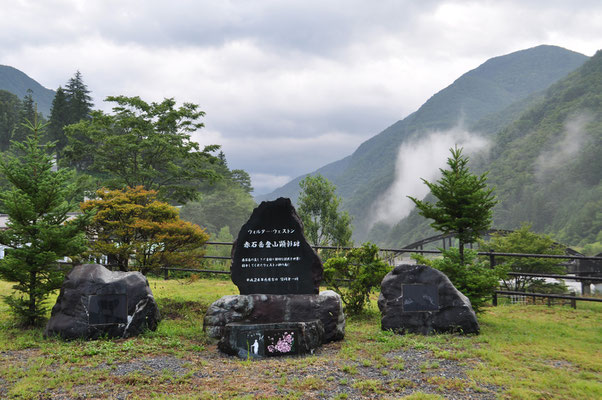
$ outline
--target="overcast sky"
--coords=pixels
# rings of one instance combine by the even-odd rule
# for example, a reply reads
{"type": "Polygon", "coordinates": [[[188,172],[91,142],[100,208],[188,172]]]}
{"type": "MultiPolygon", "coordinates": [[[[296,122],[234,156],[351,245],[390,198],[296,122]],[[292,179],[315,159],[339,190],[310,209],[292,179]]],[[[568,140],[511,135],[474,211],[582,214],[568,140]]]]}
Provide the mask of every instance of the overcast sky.
{"type": "Polygon", "coordinates": [[[316,1],[258,0],[254,1],[144,0],[0,0],[0,64],[16,67],[48,88],[55,89],[79,70],[92,93],[96,108],[111,109],[103,100],[108,95],[138,95],[150,102],[173,96],[178,102],[194,102],[206,111],[205,128],[194,136],[202,144],[221,144],[231,168],[243,168],[251,174],[257,194],[268,192],[293,178],[351,154],[360,143],[413,112],[432,95],[452,83],[456,78],[493,57],[542,44],[558,45],[591,56],[602,46],[602,1],[547,0],[443,1],[428,0],[316,1]]]}

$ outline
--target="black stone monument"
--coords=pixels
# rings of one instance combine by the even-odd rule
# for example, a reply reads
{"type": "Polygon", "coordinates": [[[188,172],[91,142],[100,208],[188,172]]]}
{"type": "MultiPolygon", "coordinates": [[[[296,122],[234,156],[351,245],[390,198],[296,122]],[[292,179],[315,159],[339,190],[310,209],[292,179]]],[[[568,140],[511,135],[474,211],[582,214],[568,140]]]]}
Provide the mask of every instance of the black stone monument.
{"type": "Polygon", "coordinates": [[[242,228],[233,246],[231,267],[232,279],[239,289],[240,295],[225,296],[212,304],[205,315],[203,329],[212,337],[220,339],[218,346],[222,351],[244,358],[258,358],[311,353],[324,342],[343,339],[345,322],[340,296],[331,291],[319,292],[319,285],[322,279],[323,269],[320,258],[303,236],[303,225],[289,198],[280,198],[273,201],[262,202],[253,212],[249,220],[242,228]]]}
{"type": "Polygon", "coordinates": [[[231,270],[233,282],[237,285],[241,294],[318,294],[323,271],[321,262],[317,254],[304,238],[302,223],[289,198],[280,198],[274,201],[261,203],[253,212],[249,220],[241,229],[233,248],[231,270]]]}

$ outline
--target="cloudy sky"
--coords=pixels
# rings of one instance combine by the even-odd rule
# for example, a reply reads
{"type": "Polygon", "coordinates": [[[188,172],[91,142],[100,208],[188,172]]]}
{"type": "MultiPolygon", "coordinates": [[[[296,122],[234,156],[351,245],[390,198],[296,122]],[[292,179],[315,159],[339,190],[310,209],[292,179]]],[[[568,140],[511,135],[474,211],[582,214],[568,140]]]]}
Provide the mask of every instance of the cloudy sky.
{"type": "Polygon", "coordinates": [[[221,144],[231,168],[243,168],[251,174],[257,194],[268,192],[295,177],[351,154],[359,144],[415,110],[431,96],[453,82],[456,78],[492,57],[543,44],[557,45],[592,56],[602,45],[602,2],[597,0],[508,0],[482,1],[390,0],[367,1],[257,0],[253,1],[217,0],[0,0],[0,63],[18,68],[48,88],[55,89],[79,70],[92,93],[96,108],[111,109],[103,100],[108,95],[138,95],[149,101],[159,101],[166,97],[199,104],[206,113],[205,128],[194,136],[201,144],[221,144]]]}

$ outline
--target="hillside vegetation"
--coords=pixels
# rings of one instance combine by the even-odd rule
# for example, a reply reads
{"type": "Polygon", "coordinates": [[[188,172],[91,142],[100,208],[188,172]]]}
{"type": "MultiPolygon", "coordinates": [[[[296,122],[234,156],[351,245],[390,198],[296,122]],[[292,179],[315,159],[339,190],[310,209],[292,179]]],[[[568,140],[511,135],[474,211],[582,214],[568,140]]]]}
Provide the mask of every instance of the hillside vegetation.
{"type": "Polygon", "coordinates": [[[490,170],[490,182],[497,187],[497,192],[500,202],[495,213],[495,226],[502,228],[513,228],[523,221],[531,221],[535,230],[553,234],[561,241],[577,245],[602,241],[602,186],[600,182],[602,175],[602,51],[599,51],[590,61],[548,90],[543,101],[525,111],[517,121],[499,132],[490,154],[492,160],[485,167],[490,170]]]}

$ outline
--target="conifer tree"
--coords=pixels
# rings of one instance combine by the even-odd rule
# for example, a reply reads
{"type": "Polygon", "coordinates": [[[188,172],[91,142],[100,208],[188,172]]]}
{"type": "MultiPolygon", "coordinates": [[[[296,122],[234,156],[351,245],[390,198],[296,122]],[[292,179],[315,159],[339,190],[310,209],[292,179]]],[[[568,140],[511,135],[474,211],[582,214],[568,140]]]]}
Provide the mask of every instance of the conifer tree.
{"type": "Polygon", "coordinates": [[[33,91],[30,89],[28,89],[26,94],[23,99],[21,103],[21,108],[19,114],[19,123],[16,125],[11,137],[11,140],[22,141],[28,136],[30,132],[26,121],[33,121],[39,119],[37,114],[36,105],[33,99],[33,91]]]}
{"type": "Polygon", "coordinates": [[[77,71],[73,77],[68,82],[64,90],[68,99],[69,105],[69,113],[70,117],[69,124],[78,122],[83,119],[88,119],[93,106],[92,99],[90,95],[90,92],[84,83],[80,71],[77,71]]]}
{"type": "Polygon", "coordinates": [[[83,215],[68,222],[68,212],[72,210],[74,205],[67,200],[72,189],[72,172],[63,169],[53,172],[53,160],[49,152],[51,144],[41,145],[39,136],[42,126],[36,119],[27,126],[31,133],[23,142],[12,141],[11,151],[0,156],[0,172],[10,184],[10,188],[0,193],[1,212],[8,214],[7,230],[0,231],[0,244],[8,247],[4,257],[0,262],[0,277],[10,282],[15,282],[13,294],[4,298],[12,312],[26,325],[36,325],[43,320],[46,309],[44,302],[51,292],[59,288],[64,278],[64,272],[56,262],[63,257],[76,255],[85,250],[84,228],[90,217],[83,215]]]}
{"type": "Polygon", "coordinates": [[[21,107],[21,100],[14,94],[4,90],[0,90],[0,151],[5,151],[9,148],[12,135],[19,122],[19,115],[21,107]]]}
{"type": "Polygon", "coordinates": [[[487,172],[479,176],[471,174],[468,168],[468,158],[462,155],[462,148],[453,147],[450,151],[452,156],[447,160],[448,170],[440,169],[443,177],[434,184],[422,179],[437,200],[435,204],[408,196],[415,204],[419,210],[419,214],[435,221],[430,225],[435,229],[444,233],[454,233],[458,239],[459,245],[460,262],[464,266],[464,248],[465,244],[474,242],[479,237],[480,233],[490,227],[492,219],[492,209],[497,202],[492,188],[487,188],[487,172]]]}
{"type": "Polygon", "coordinates": [[[60,85],[53,100],[50,114],[48,130],[48,137],[50,141],[54,141],[57,154],[60,158],[60,154],[66,145],[67,143],[67,138],[63,130],[64,126],[78,121],[73,121],[70,112],[69,100],[65,91],[60,85]]]}

